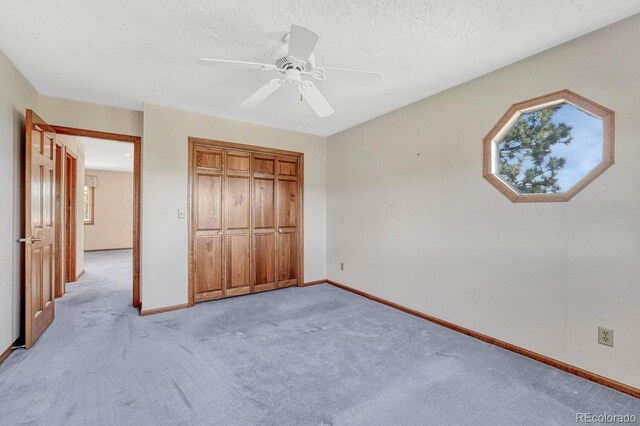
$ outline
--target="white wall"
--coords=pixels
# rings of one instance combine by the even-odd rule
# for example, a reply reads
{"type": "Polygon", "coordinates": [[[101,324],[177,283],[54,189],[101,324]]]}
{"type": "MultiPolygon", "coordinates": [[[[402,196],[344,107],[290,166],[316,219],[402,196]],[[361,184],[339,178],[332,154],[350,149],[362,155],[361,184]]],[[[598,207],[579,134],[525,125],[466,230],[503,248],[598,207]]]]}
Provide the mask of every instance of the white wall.
{"type": "Polygon", "coordinates": [[[0,52],[0,201],[0,262],[0,353],[4,352],[19,336],[21,312],[20,294],[22,269],[21,262],[21,245],[16,242],[23,235],[23,225],[19,207],[23,204],[23,183],[22,179],[25,114],[26,108],[37,109],[38,93],[19,72],[2,52],[0,52]]]}
{"type": "Polygon", "coordinates": [[[326,274],[326,138],[256,125],[149,104],[145,104],[144,113],[144,129],[142,163],[142,239],[141,282],[142,303],[145,310],[187,303],[188,293],[188,219],[178,219],[177,209],[188,209],[188,136],[194,136],[301,152],[305,154],[304,186],[305,282],[324,279],[326,274]]]}
{"type": "Polygon", "coordinates": [[[328,138],[328,278],[494,337],[634,386],[640,386],[640,91],[638,80],[640,74],[640,14],[614,25],[350,129],[328,138]],[[616,164],[568,203],[512,204],[482,177],[482,140],[512,103],[567,88],[608,107],[616,112],[616,164]],[[597,325],[615,329],[615,348],[597,345],[597,325]],[[339,262],[346,264],[342,273],[339,262]]]}
{"type": "Polygon", "coordinates": [[[84,251],[95,250],[133,248],[133,172],[127,172],[85,169],[85,176],[97,176],[97,186],[94,190],[94,224],[84,225],[84,251]]]}

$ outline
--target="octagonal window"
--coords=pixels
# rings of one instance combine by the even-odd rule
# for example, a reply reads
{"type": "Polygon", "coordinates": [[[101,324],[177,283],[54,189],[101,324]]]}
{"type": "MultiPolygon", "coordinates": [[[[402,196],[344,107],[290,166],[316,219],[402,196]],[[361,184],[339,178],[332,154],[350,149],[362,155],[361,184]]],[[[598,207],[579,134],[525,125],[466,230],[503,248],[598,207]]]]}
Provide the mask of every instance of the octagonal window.
{"type": "Polygon", "coordinates": [[[528,201],[567,201],[613,164],[613,112],[569,91],[563,91],[520,103],[513,106],[485,139],[485,177],[510,199],[517,202],[528,201]]]}

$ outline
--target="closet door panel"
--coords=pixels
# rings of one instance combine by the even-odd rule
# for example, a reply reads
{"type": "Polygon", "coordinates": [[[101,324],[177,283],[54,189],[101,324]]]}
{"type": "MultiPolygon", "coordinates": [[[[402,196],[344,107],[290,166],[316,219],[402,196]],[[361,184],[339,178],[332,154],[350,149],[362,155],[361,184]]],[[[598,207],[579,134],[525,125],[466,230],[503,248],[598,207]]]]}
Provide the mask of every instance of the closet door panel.
{"type": "Polygon", "coordinates": [[[195,238],[195,286],[196,299],[201,300],[207,300],[220,297],[223,288],[222,265],[222,236],[199,236],[195,238]]]}
{"type": "Polygon", "coordinates": [[[300,205],[299,192],[299,175],[298,158],[279,156],[276,159],[276,170],[277,188],[276,192],[277,214],[277,287],[285,287],[298,284],[299,266],[299,247],[298,240],[299,236],[298,219],[300,205]]]}
{"type": "Polygon", "coordinates": [[[274,206],[275,204],[275,184],[273,178],[254,178],[254,229],[263,229],[274,228],[275,224],[274,206]]]}
{"type": "Polygon", "coordinates": [[[250,168],[250,153],[241,151],[227,151],[226,160],[226,169],[228,173],[238,173],[245,174],[249,172],[250,168]]]}
{"type": "Polygon", "coordinates": [[[195,218],[196,231],[217,230],[222,230],[222,213],[221,209],[222,199],[222,177],[218,176],[202,174],[197,174],[195,181],[197,197],[196,201],[195,218]]]}
{"type": "Polygon", "coordinates": [[[224,248],[223,234],[223,216],[224,162],[222,150],[214,149],[205,146],[195,145],[192,160],[192,204],[191,208],[192,226],[192,271],[193,301],[196,302],[222,298],[224,289],[224,276],[222,272],[224,248]]]}
{"type": "Polygon", "coordinates": [[[245,229],[246,230],[250,228],[250,177],[245,177],[227,176],[227,192],[226,197],[228,208],[228,217],[227,230],[245,229]]]}
{"type": "Polygon", "coordinates": [[[203,146],[197,146],[195,152],[194,164],[195,164],[196,173],[221,173],[223,164],[222,155],[222,151],[203,146]]]}
{"type": "Polygon", "coordinates": [[[275,251],[276,243],[274,233],[254,234],[254,267],[255,275],[254,286],[256,291],[271,289],[275,288],[275,262],[276,258],[275,251]]]}
{"type": "Polygon", "coordinates": [[[297,227],[298,192],[297,181],[282,180],[278,180],[278,220],[280,228],[287,227],[297,227]]]}
{"type": "Polygon", "coordinates": [[[276,194],[276,162],[275,155],[252,153],[253,201],[253,254],[253,292],[275,289],[276,285],[276,194]]]}
{"type": "Polygon", "coordinates": [[[224,232],[226,244],[225,248],[226,252],[225,257],[226,280],[225,297],[245,294],[251,292],[251,177],[250,173],[251,159],[251,153],[237,150],[225,150],[225,170],[226,190],[224,197],[227,213],[224,232]]]}
{"type": "Polygon", "coordinates": [[[297,232],[278,233],[278,245],[277,249],[278,257],[278,287],[284,287],[298,284],[297,283],[298,269],[298,255],[297,232]]]}
{"type": "Polygon", "coordinates": [[[298,163],[297,158],[289,157],[278,157],[278,169],[277,167],[279,177],[290,177],[297,178],[298,174],[298,163]]]}
{"type": "Polygon", "coordinates": [[[226,241],[226,268],[227,272],[226,281],[226,296],[230,296],[249,293],[251,281],[250,272],[250,235],[228,235],[226,241]]]}
{"type": "Polygon", "coordinates": [[[254,154],[254,173],[258,174],[275,175],[275,158],[272,156],[266,156],[262,155],[254,154]]]}

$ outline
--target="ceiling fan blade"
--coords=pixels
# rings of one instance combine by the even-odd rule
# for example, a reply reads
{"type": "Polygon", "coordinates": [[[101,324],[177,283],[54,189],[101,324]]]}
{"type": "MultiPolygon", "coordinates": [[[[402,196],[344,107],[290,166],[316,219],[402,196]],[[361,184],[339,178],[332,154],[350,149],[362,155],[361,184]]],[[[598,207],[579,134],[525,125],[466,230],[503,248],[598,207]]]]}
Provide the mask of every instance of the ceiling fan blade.
{"type": "Polygon", "coordinates": [[[198,62],[201,65],[207,65],[222,66],[230,68],[259,69],[257,70],[274,70],[278,68],[275,65],[241,61],[224,60],[220,59],[201,58],[198,62]]]}
{"type": "Polygon", "coordinates": [[[289,44],[288,55],[304,61],[308,61],[320,37],[318,34],[308,29],[308,28],[296,25],[291,25],[288,42],[289,44]]]}
{"type": "Polygon", "coordinates": [[[312,81],[302,81],[299,87],[303,98],[316,113],[320,117],[325,117],[334,113],[334,110],[312,81]]]}
{"type": "Polygon", "coordinates": [[[328,67],[321,67],[325,70],[324,75],[326,80],[333,82],[338,82],[355,85],[360,85],[364,86],[377,85],[384,83],[384,76],[382,73],[369,71],[356,70],[328,67]]]}
{"type": "Polygon", "coordinates": [[[256,106],[265,100],[269,96],[282,86],[283,80],[279,79],[273,79],[259,89],[253,94],[240,104],[240,107],[245,108],[252,108],[256,106]]]}

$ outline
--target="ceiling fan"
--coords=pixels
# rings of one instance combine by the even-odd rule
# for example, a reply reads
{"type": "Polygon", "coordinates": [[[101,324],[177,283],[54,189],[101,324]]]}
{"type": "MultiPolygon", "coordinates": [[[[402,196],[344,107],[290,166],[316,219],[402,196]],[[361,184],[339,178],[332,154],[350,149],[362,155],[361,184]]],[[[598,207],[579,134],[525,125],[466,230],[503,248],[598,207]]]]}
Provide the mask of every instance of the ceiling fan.
{"type": "Polygon", "coordinates": [[[239,105],[244,108],[250,108],[255,107],[282,86],[284,82],[297,86],[302,100],[306,101],[319,117],[325,117],[333,114],[334,110],[312,81],[302,79],[309,76],[318,80],[337,81],[349,84],[364,85],[378,84],[383,82],[383,74],[377,72],[354,70],[330,67],[316,67],[313,51],[320,37],[318,34],[303,26],[291,25],[290,32],[284,36],[284,44],[273,52],[274,64],[203,58],[199,59],[199,64],[224,66],[234,68],[254,69],[265,71],[278,71],[284,75],[280,78],[276,78],[269,81],[239,105]]]}

